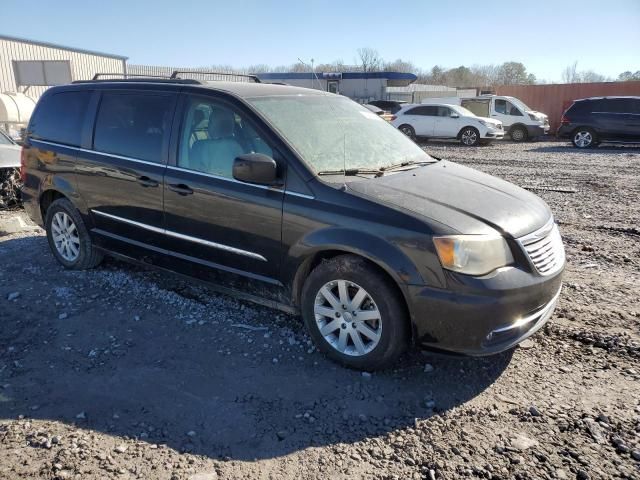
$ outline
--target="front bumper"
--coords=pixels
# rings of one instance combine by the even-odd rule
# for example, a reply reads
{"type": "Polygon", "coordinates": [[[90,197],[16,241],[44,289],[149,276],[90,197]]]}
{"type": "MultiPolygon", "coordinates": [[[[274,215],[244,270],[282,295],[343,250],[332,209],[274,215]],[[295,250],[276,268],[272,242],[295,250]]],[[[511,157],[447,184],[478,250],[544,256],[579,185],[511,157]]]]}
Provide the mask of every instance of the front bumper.
{"type": "Polygon", "coordinates": [[[506,267],[487,277],[477,278],[447,272],[449,282],[457,291],[439,289],[423,286],[410,286],[410,306],[417,342],[425,347],[469,355],[489,355],[509,349],[533,334],[543,326],[551,316],[558,300],[561,287],[563,269],[550,276],[542,276],[514,267],[506,267]]]}
{"type": "Polygon", "coordinates": [[[502,139],[504,136],[504,130],[488,130],[484,135],[482,138],[491,139],[502,139]]]}
{"type": "Polygon", "coordinates": [[[547,125],[528,125],[526,126],[529,139],[530,138],[535,138],[544,135],[548,134],[548,133],[550,129],[550,125],[546,124],[547,125]]]}

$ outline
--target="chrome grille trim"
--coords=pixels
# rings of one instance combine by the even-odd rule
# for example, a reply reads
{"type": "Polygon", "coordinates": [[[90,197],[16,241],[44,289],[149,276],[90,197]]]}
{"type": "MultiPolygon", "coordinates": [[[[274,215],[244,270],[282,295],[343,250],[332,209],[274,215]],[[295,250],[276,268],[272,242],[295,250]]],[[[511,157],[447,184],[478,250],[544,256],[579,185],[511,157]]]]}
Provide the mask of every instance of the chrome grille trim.
{"type": "Polygon", "coordinates": [[[543,227],[532,233],[518,239],[531,264],[540,275],[550,275],[557,272],[564,266],[565,260],[565,255],[563,243],[557,226],[552,218],[543,227]]]}

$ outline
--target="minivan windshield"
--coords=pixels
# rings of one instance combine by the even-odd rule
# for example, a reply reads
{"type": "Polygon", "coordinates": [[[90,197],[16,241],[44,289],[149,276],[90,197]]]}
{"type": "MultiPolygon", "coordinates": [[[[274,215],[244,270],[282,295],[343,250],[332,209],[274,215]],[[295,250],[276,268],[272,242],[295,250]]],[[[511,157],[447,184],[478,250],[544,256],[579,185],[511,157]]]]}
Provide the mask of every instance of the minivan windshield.
{"type": "Polygon", "coordinates": [[[273,127],[286,139],[302,158],[316,173],[320,172],[350,170],[378,170],[385,167],[406,163],[436,161],[411,140],[379,116],[348,98],[337,95],[319,95],[315,94],[248,98],[247,101],[266,117],[273,127]]]}
{"type": "Polygon", "coordinates": [[[507,97],[511,103],[512,103],[518,107],[523,113],[528,111],[532,111],[533,110],[529,107],[523,102],[517,98],[513,97],[507,97]]]}

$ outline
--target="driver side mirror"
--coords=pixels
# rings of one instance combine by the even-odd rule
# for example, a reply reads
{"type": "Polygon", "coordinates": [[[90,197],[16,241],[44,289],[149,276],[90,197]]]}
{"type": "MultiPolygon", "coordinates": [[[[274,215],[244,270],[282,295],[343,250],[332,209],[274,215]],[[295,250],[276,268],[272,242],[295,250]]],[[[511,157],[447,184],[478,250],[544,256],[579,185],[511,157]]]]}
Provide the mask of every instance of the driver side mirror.
{"type": "Polygon", "coordinates": [[[261,185],[278,185],[280,182],[277,177],[277,165],[274,159],[266,155],[257,153],[239,155],[234,159],[232,172],[233,178],[243,182],[261,185]]]}
{"type": "Polygon", "coordinates": [[[459,114],[455,113],[451,113],[450,116],[452,118],[459,118],[459,114]]]}

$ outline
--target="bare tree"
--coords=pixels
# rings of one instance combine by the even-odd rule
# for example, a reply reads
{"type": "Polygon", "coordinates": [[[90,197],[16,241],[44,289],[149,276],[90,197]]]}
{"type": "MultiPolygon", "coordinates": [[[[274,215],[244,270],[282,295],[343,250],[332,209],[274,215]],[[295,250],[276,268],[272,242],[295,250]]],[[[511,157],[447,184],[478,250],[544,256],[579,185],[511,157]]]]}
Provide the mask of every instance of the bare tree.
{"type": "Polygon", "coordinates": [[[563,83],[575,83],[579,82],[579,75],[577,69],[578,62],[574,60],[574,63],[568,66],[563,70],[562,75],[562,79],[563,83]]]}
{"type": "Polygon", "coordinates": [[[412,62],[403,60],[399,58],[392,62],[385,62],[383,66],[383,70],[389,72],[393,71],[397,72],[410,73],[414,73],[418,70],[416,66],[412,62]]]}
{"type": "Polygon", "coordinates": [[[363,72],[369,72],[381,69],[382,59],[377,50],[372,48],[366,47],[364,48],[359,48],[357,51],[359,64],[363,72]]]}

